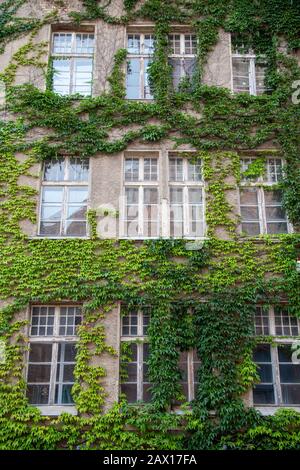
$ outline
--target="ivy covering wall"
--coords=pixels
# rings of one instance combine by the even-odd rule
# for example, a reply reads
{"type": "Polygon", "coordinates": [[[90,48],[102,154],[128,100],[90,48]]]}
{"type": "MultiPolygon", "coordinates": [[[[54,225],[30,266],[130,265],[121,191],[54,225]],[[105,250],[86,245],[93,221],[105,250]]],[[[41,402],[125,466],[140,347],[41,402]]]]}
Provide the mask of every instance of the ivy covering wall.
{"type": "Polygon", "coordinates": [[[155,99],[151,103],[125,101],[123,66],[126,56],[126,50],[118,51],[109,81],[111,90],[93,98],[61,97],[51,91],[52,68],[41,60],[48,44],[34,42],[34,37],[43,24],[57,20],[59,10],[40,20],[17,18],[15,13],[26,1],[5,0],[0,7],[0,43],[3,51],[9,41],[27,34],[27,41],[12,58],[1,78],[6,84],[6,117],[0,121],[0,176],[1,184],[0,243],[1,257],[0,296],[8,303],[0,312],[0,332],[6,344],[6,361],[0,364],[0,449],[7,449],[217,449],[300,449],[300,415],[292,410],[281,410],[273,417],[266,418],[243,404],[242,397],[257,379],[257,371],[252,361],[253,337],[253,313],[258,302],[275,305],[287,299],[291,315],[300,315],[299,277],[294,266],[299,252],[300,179],[299,166],[299,107],[291,102],[292,83],[300,77],[299,67],[292,55],[300,46],[298,34],[300,19],[299,2],[288,0],[230,1],[210,0],[180,1],[146,0],[142,6],[136,0],[124,0],[124,16],[114,17],[107,14],[111,1],[82,0],[82,11],[69,14],[73,22],[100,20],[113,24],[127,24],[139,17],[154,22],[157,45],[150,73],[155,99]],[[175,135],[174,146],[189,143],[203,161],[207,192],[206,218],[209,238],[199,251],[187,251],[184,240],[150,240],[140,243],[124,240],[102,240],[97,237],[95,211],[89,211],[92,238],[86,240],[29,239],[22,231],[21,222],[26,219],[36,223],[36,193],[31,187],[19,184],[20,176],[29,176],[34,163],[66,153],[88,157],[102,154],[111,155],[126,149],[131,142],[160,142],[175,135]],[[29,344],[22,333],[24,323],[16,316],[32,302],[46,303],[67,300],[84,303],[84,321],[80,328],[73,392],[79,416],[64,414],[57,418],[42,417],[36,408],[29,406],[25,397],[24,354],[29,344]],[[151,306],[149,375],[153,386],[151,404],[131,407],[123,401],[104,414],[105,394],[102,381],[107,372],[101,366],[91,366],[90,357],[117,353],[106,343],[106,334],[101,321],[119,301],[131,307],[151,306]],[[296,230],[294,234],[242,239],[238,233],[238,220],[226,198],[227,191],[235,189],[241,178],[239,152],[253,149],[270,140],[287,163],[284,180],[279,185],[284,195],[284,205],[296,230]],[[229,90],[203,84],[202,77],[208,54],[217,42],[220,28],[232,33],[234,40],[266,56],[269,64],[267,79],[273,93],[256,97],[243,94],[233,96],[229,90]],[[189,23],[196,30],[199,46],[198,67],[193,82],[174,93],[168,61],[167,36],[172,23],[189,23]],[[195,347],[200,358],[199,385],[196,398],[183,416],[170,413],[170,404],[181,396],[178,365],[179,352],[195,347]],[[15,86],[15,78],[19,66],[33,66],[44,72],[48,88],[43,92],[30,84],[15,86]],[[110,129],[124,128],[123,136],[115,140],[110,140],[110,129]],[[35,128],[47,130],[46,137],[27,138],[35,128]],[[226,233],[226,240],[217,237],[220,227],[226,233]],[[187,107],[199,113],[198,118],[185,111],[187,107]],[[133,124],[139,124],[138,130],[125,130],[133,124]],[[283,42],[286,46],[286,52],[278,51],[283,42]],[[148,124],[153,117],[158,121],[158,125],[148,124]]]}

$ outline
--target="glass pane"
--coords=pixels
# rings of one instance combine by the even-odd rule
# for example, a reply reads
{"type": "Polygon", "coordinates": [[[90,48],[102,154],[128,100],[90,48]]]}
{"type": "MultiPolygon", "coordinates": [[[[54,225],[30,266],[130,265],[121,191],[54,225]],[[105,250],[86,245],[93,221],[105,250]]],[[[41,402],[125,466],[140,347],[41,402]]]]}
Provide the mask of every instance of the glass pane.
{"type": "Polygon", "coordinates": [[[233,72],[233,87],[234,91],[239,92],[249,92],[249,60],[242,58],[233,58],[232,60],[233,72]]]}
{"type": "Polygon", "coordinates": [[[69,236],[77,236],[79,237],[86,236],[87,232],[86,221],[76,222],[72,222],[67,222],[66,225],[66,235],[69,236]]]}
{"type": "Polygon", "coordinates": [[[139,179],[139,159],[137,158],[126,158],[124,172],[125,170],[125,181],[138,181],[139,179]]]}
{"type": "Polygon", "coordinates": [[[265,190],[264,192],[265,202],[266,205],[274,205],[272,204],[279,205],[277,204],[281,205],[282,201],[282,191],[280,190],[269,191],[265,190]]]}
{"type": "Polygon", "coordinates": [[[66,54],[71,53],[72,37],[72,33],[54,33],[53,36],[53,49],[52,49],[54,54],[66,54]]]}
{"type": "Polygon", "coordinates": [[[63,383],[62,390],[61,403],[64,404],[73,404],[74,402],[71,392],[72,388],[72,385],[64,384],[63,383]]]}
{"type": "Polygon", "coordinates": [[[76,354],[76,344],[74,343],[67,343],[63,346],[65,346],[64,355],[64,362],[75,362],[76,354]]]}
{"type": "Polygon", "coordinates": [[[140,59],[132,59],[128,61],[127,62],[126,88],[127,92],[126,97],[129,99],[140,99],[141,97],[140,86],[140,59]]]}
{"type": "Polygon", "coordinates": [[[75,47],[76,53],[85,54],[93,54],[94,48],[94,34],[81,33],[77,33],[76,36],[76,42],[75,47]]]}
{"type": "Polygon", "coordinates": [[[72,157],[71,159],[70,157],[69,174],[69,181],[88,181],[89,167],[89,160],[80,158],[72,157]]]}
{"type": "Polygon", "coordinates": [[[83,58],[75,58],[74,61],[74,66],[73,89],[73,93],[78,93],[85,96],[91,94],[92,86],[92,77],[93,63],[93,59],[83,58]]]}
{"type": "Polygon", "coordinates": [[[64,173],[65,161],[64,157],[59,159],[50,161],[46,161],[44,164],[44,181],[63,181],[64,179],[64,173]]]}
{"type": "Polygon", "coordinates": [[[29,383],[33,383],[35,382],[39,383],[44,382],[50,382],[51,365],[37,364],[29,364],[28,370],[28,374],[27,379],[29,383]]]}
{"type": "Polygon", "coordinates": [[[250,236],[260,235],[260,225],[257,223],[242,223],[242,232],[250,236]]]}
{"type": "Polygon", "coordinates": [[[145,158],[144,161],[144,180],[147,181],[157,181],[157,159],[155,158],[145,158]]]}
{"type": "Polygon", "coordinates": [[[139,193],[138,188],[126,188],[125,191],[127,205],[132,204],[138,204],[138,195],[139,193]]]}
{"type": "Polygon", "coordinates": [[[247,221],[256,220],[254,221],[259,220],[259,216],[258,207],[253,207],[249,206],[247,207],[241,207],[241,216],[243,220],[249,220],[247,221]]]}
{"type": "Polygon", "coordinates": [[[283,208],[278,206],[274,206],[272,207],[266,207],[266,215],[267,221],[281,220],[285,220],[285,212],[283,208]]]}
{"type": "Polygon", "coordinates": [[[196,58],[185,58],[183,62],[183,66],[184,76],[190,78],[188,79],[192,79],[193,75],[195,74],[197,62],[196,58]]]}
{"type": "Polygon", "coordinates": [[[41,211],[41,218],[42,220],[55,221],[57,220],[60,221],[62,214],[62,206],[52,205],[48,205],[46,206],[42,206],[41,211]]]}
{"type": "Polygon", "coordinates": [[[178,203],[176,204],[182,204],[183,200],[183,190],[180,188],[170,188],[170,200],[172,204],[178,203]]]}
{"type": "Polygon", "coordinates": [[[283,402],[284,404],[293,405],[299,405],[300,403],[300,385],[283,385],[281,386],[283,402]]]}
{"type": "Polygon", "coordinates": [[[137,385],[135,384],[128,384],[125,383],[121,384],[121,393],[125,394],[125,395],[127,399],[128,403],[135,403],[137,400],[137,385]]]}
{"type": "Polygon", "coordinates": [[[63,199],[63,188],[61,187],[45,187],[43,188],[42,201],[44,203],[61,203],[63,199]]]}
{"type": "Polygon", "coordinates": [[[56,223],[48,222],[41,222],[40,227],[40,235],[47,236],[59,236],[61,233],[61,226],[60,222],[54,222],[56,223]]]}
{"type": "Polygon", "coordinates": [[[52,344],[36,343],[31,343],[30,347],[29,362],[51,362],[52,356],[52,344]]]}
{"type": "Polygon", "coordinates": [[[71,91],[70,90],[71,66],[71,59],[60,58],[62,59],[53,59],[53,91],[62,95],[69,95],[71,91]]]}
{"type": "Polygon", "coordinates": [[[202,189],[193,189],[189,188],[189,203],[192,204],[202,204],[202,189]]]}
{"type": "Polygon", "coordinates": [[[182,75],[182,59],[180,58],[169,58],[168,61],[171,67],[172,71],[172,78],[174,90],[178,90],[182,75]]]}
{"type": "Polygon", "coordinates": [[[288,231],[287,223],[285,222],[281,222],[279,223],[267,223],[267,233],[270,234],[276,234],[287,233],[288,231]]]}
{"type": "Polygon", "coordinates": [[[139,54],[140,52],[140,35],[138,34],[131,34],[133,35],[128,35],[127,44],[127,49],[130,54],[139,54]]]}
{"type": "Polygon", "coordinates": [[[29,401],[30,404],[41,405],[48,404],[49,400],[49,385],[28,385],[27,388],[27,397],[29,401]]]}
{"type": "Polygon", "coordinates": [[[88,192],[87,188],[75,187],[71,187],[73,188],[68,188],[68,202],[71,203],[85,203],[87,202],[88,192]]]}
{"type": "Polygon", "coordinates": [[[253,401],[255,405],[274,404],[275,402],[274,389],[273,385],[263,385],[259,384],[254,386],[253,391],[253,401]]]}
{"type": "Polygon", "coordinates": [[[258,345],[255,350],[254,353],[253,359],[254,361],[259,363],[263,362],[267,363],[271,363],[271,356],[270,345],[258,345]]]}
{"type": "Polygon", "coordinates": [[[87,207],[85,206],[69,206],[67,212],[67,219],[80,220],[85,220],[86,218],[87,207]]]}
{"type": "Polygon", "coordinates": [[[245,189],[240,191],[240,201],[241,205],[257,205],[258,203],[257,191],[254,187],[253,189],[245,189]]]}

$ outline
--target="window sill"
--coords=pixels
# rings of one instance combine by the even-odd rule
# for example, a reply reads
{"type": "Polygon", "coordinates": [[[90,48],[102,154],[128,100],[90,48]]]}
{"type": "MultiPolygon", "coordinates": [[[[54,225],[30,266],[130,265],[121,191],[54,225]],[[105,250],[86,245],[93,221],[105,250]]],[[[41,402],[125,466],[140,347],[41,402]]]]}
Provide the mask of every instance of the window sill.
{"type": "Polygon", "coordinates": [[[288,409],[300,412],[300,405],[279,405],[281,406],[275,405],[265,405],[263,406],[254,406],[254,408],[258,411],[264,416],[271,416],[275,414],[278,410],[284,409],[288,409]]]}
{"type": "Polygon", "coordinates": [[[32,405],[39,409],[42,415],[45,416],[58,416],[62,414],[63,413],[67,413],[72,415],[75,416],[78,414],[77,409],[72,405],[60,405],[62,406],[50,405],[46,406],[42,405],[43,406],[37,405],[32,405]]]}

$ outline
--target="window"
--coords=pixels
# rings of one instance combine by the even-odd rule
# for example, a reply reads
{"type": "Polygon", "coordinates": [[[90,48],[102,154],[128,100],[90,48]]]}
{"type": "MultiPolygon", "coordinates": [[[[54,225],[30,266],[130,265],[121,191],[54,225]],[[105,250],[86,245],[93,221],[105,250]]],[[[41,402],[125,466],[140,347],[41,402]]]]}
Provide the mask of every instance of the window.
{"type": "Polygon", "coordinates": [[[196,60],[197,50],[197,42],[196,35],[192,34],[182,34],[178,33],[169,35],[169,45],[170,49],[169,62],[172,67],[173,86],[175,90],[178,90],[180,82],[184,78],[191,80],[195,72],[196,68],[197,58],[196,60]]]}
{"type": "Polygon", "coordinates": [[[265,172],[260,176],[254,178],[247,176],[246,172],[255,161],[255,158],[250,157],[241,159],[241,168],[244,175],[241,185],[240,192],[240,208],[242,224],[242,232],[250,236],[262,234],[274,234],[287,233],[292,230],[287,219],[285,211],[282,206],[282,191],[276,188],[272,189],[272,184],[276,184],[282,179],[283,169],[283,164],[281,158],[266,158],[265,172]]]}
{"type": "Polygon", "coordinates": [[[153,34],[147,34],[140,33],[136,34],[128,34],[127,39],[127,49],[128,53],[126,81],[126,88],[127,92],[126,97],[129,99],[140,99],[151,100],[153,98],[149,82],[148,69],[152,57],[154,52],[154,38],[153,34]]]}
{"type": "Polygon", "coordinates": [[[289,314],[286,306],[277,306],[275,307],[258,307],[255,317],[255,331],[257,335],[270,335],[274,337],[274,341],[273,345],[267,344],[258,344],[254,352],[254,360],[258,367],[258,371],[260,378],[260,383],[254,386],[253,391],[253,401],[255,405],[300,405],[300,365],[294,362],[292,357],[293,353],[292,346],[296,338],[300,333],[300,323],[299,319],[289,314]]]}
{"type": "Polygon", "coordinates": [[[94,41],[94,34],[90,33],[77,32],[55,32],[52,36],[52,57],[54,73],[53,76],[53,91],[62,95],[80,94],[85,96],[91,95],[92,89],[93,67],[94,41]]]}
{"type": "Polygon", "coordinates": [[[204,197],[201,160],[197,159],[193,159],[193,155],[189,158],[184,158],[178,154],[171,153],[169,156],[169,179],[170,201],[170,237],[204,237],[204,197]]]}
{"type": "Polygon", "coordinates": [[[265,169],[264,174],[257,177],[251,177],[247,176],[247,172],[251,167],[258,159],[254,157],[247,157],[241,159],[241,169],[243,180],[243,182],[259,182],[272,184],[273,183],[277,183],[281,181],[283,177],[283,159],[276,157],[275,158],[267,157],[265,160],[265,169]]]}
{"type": "Polygon", "coordinates": [[[87,211],[88,191],[89,160],[76,157],[67,157],[45,162],[43,170],[43,179],[41,191],[41,201],[40,216],[39,235],[44,236],[61,237],[66,236],[81,237],[87,235],[87,219],[86,215],[87,211]]]}
{"type": "Polygon", "coordinates": [[[183,388],[183,392],[185,397],[187,401],[192,401],[196,396],[199,383],[198,376],[198,371],[200,366],[200,362],[198,358],[196,350],[192,350],[188,351],[182,352],[181,351],[179,359],[179,367],[181,374],[181,380],[180,382],[183,388]]]}
{"type": "Polygon", "coordinates": [[[265,86],[265,76],[266,64],[262,61],[259,62],[254,54],[243,54],[233,53],[232,56],[233,82],[233,91],[236,93],[246,92],[252,95],[259,95],[263,94],[267,90],[265,86]]]}
{"type": "Polygon", "coordinates": [[[124,208],[124,227],[123,231],[125,237],[134,238],[138,238],[142,237],[153,238],[159,236],[159,199],[158,176],[158,158],[152,156],[136,157],[134,155],[125,157],[124,168],[124,185],[125,189],[124,208]]]}
{"type": "Polygon", "coordinates": [[[151,398],[151,394],[150,390],[151,386],[148,376],[148,369],[147,360],[149,356],[149,345],[147,342],[147,330],[150,318],[150,311],[145,309],[144,311],[137,310],[128,312],[122,317],[121,334],[121,341],[128,344],[129,351],[127,351],[128,362],[121,362],[121,372],[123,376],[121,382],[121,393],[125,395],[129,403],[133,403],[140,401],[149,402],[151,398]],[[135,340],[140,340],[137,342],[132,342],[135,340]]]}
{"type": "Polygon", "coordinates": [[[31,404],[38,405],[72,405],[74,402],[71,394],[71,390],[74,383],[74,372],[77,340],[76,331],[77,326],[82,322],[82,316],[81,307],[77,306],[33,306],[31,312],[30,337],[29,335],[30,348],[28,361],[27,380],[27,396],[31,404]]]}

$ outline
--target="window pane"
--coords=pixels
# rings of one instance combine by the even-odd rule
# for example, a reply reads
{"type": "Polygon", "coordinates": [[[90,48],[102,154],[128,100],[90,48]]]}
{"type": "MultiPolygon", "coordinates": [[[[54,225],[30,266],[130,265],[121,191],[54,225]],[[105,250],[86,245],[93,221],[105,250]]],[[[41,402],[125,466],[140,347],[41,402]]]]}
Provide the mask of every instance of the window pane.
{"type": "Polygon", "coordinates": [[[61,233],[61,226],[60,222],[54,222],[56,223],[48,222],[41,222],[40,227],[40,235],[49,236],[59,236],[61,233]]]}
{"type": "Polygon", "coordinates": [[[253,356],[254,361],[259,363],[263,362],[267,363],[271,363],[271,355],[270,346],[268,345],[258,345],[255,350],[254,353],[254,358],[253,356]]]}
{"type": "Polygon", "coordinates": [[[172,78],[174,90],[178,90],[182,75],[182,59],[180,58],[169,58],[168,61],[171,67],[172,71],[172,78]]]}
{"type": "Polygon", "coordinates": [[[51,362],[52,358],[52,344],[31,343],[30,348],[29,361],[30,363],[45,362],[51,362]]]}
{"type": "Polygon", "coordinates": [[[61,187],[44,187],[43,189],[42,198],[42,202],[45,203],[61,203],[63,200],[63,188],[61,187]]]}
{"type": "Polygon", "coordinates": [[[48,404],[49,400],[49,385],[42,384],[40,385],[33,385],[29,384],[27,387],[27,397],[29,401],[30,404],[41,405],[48,404]]]}
{"type": "Polygon", "coordinates": [[[127,49],[130,54],[139,54],[140,52],[140,35],[138,34],[131,34],[133,35],[128,35],[127,49]]]}
{"type": "Polygon", "coordinates": [[[86,203],[87,201],[88,192],[87,188],[74,187],[70,188],[72,187],[68,188],[68,202],[71,203],[86,203]]]}
{"type": "Polygon", "coordinates": [[[33,307],[32,309],[31,328],[30,332],[31,336],[41,336],[41,325],[48,327],[44,331],[44,335],[53,335],[53,331],[55,311],[54,307],[33,307]]]}
{"type": "Polygon", "coordinates": [[[69,181],[88,181],[89,165],[89,160],[87,159],[72,157],[70,158],[69,173],[69,181]]]}
{"type": "Polygon", "coordinates": [[[125,383],[121,384],[121,393],[125,394],[128,403],[133,403],[137,402],[137,385],[135,384],[130,384],[125,383]]]}
{"type": "Polygon", "coordinates": [[[170,158],[169,161],[169,180],[172,181],[183,181],[183,159],[181,158],[170,158]]]}
{"type": "Polygon", "coordinates": [[[59,159],[50,161],[46,161],[44,164],[44,181],[63,181],[64,179],[64,173],[65,161],[64,157],[59,159]]]}
{"type": "Polygon", "coordinates": [[[127,62],[126,88],[127,92],[126,97],[129,99],[140,99],[141,97],[140,86],[140,59],[132,59],[128,61],[127,62]]]}
{"type": "Polygon", "coordinates": [[[287,233],[288,231],[287,223],[285,222],[281,223],[267,223],[267,233],[270,234],[276,234],[287,233]]]}
{"type": "Polygon", "coordinates": [[[157,169],[157,159],[155,158],[144,158],[144,180],[147,181],[157,181],[158,174],[157,169]]]}
{"type": "Polygon", "coordinates": [[[202,181],[202,165],[201,160],[198,160],[194,163],[188,162],[188,180],[191,181],[202,181]]]}
{"type": "Polygon", "coordinates": [[[75,58],[74,61],[74,66],[73,89],[72,93],[78,93],[85,96],[91,94],[92,86],[92,80],[93,60],[89,58],[75,58]]]}
{"type": "Polygon", "coordinates": [[[125,165],[124,169],[125,173],[125,181],[138,181],[139,179],[139,163],[140,159],[136,158],[126,158],[125,161],[125,165]]]}
{"type": "Polygon", "coordinates": [[[258,190],[254,188],[252,189],[244,189],[240,191],[240,199],[241,205],[252,205],[257,206],[258,202],[257,191],[258,190]]]}
{"type": "Polygon", "coordinates": [[[54,59],[53,62],[53,91],[62,95],[69,95],[71,92],[70,86],[71,86],[70,82],[71,76],[71,59],[62,58],[60,59],[54,59]]]}
{"type": "Polygon", "coordinates": [[[281,386],[283,402],[284,404],[293,405],[299,405],[300,403],[300,385],[283,385],[281,386]]]}
{"type": "Polygon", "coordinates": [[[233,72],[233,88],[235,92],[249,92],[249,61],[248,59],[240,58],[233,58],[232,60],[233,72]]]}
{"type": "Polygon", "coordinates": [[[255,405],[274,404],[275,404],[274,389],[273,385],[261,385],[259,384],[254,386],[253,391],[253,401],[255,405]]]}
{"type": "Polygon", "coordinates": [[[243,220],[247,220],[249,221],[253,220],[255,221],[259,220],[259,216],[258,207],[253,207],[250,206],[246,207],[241,207],[241,215],[243,220]]]}
{"type": "Polygon", "coordinates": [[[27,379],[29,383],[39,382],[37,383],[45,382],[50,382],[51,365],[39,364],[29,364],[28,371],[28,375],[27,379]]]}
{"type": "Polygon", "coordinates": [[[72,33],[54,33],[53,36],[53,49],[52,49],[54,54],[66,54],[71,53],[72,35],[72,33]]]}
{"type": "Polygon", "coordinates": [[[94,34],[81,33],[77,33],[76,36],[76,40],[75,47],[76,53],[85,54],[93,54],[94,50],[94,34]]]}
{"type": "Polygon", "coordinates": [[[242,232],[250,236],[260,235],[260,225],[257,223],[242,223],[242,232]]]}

